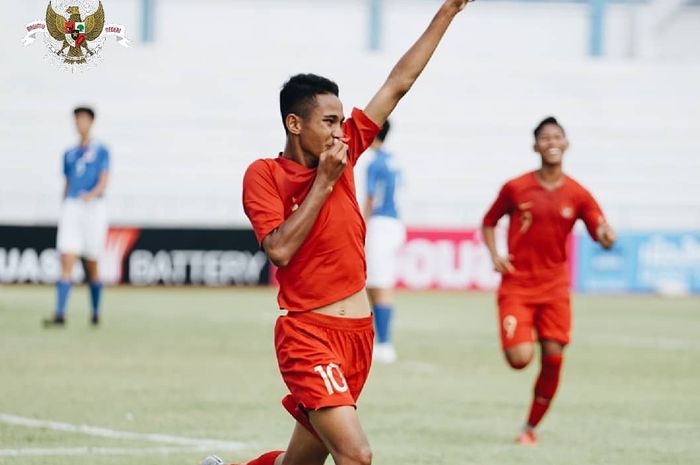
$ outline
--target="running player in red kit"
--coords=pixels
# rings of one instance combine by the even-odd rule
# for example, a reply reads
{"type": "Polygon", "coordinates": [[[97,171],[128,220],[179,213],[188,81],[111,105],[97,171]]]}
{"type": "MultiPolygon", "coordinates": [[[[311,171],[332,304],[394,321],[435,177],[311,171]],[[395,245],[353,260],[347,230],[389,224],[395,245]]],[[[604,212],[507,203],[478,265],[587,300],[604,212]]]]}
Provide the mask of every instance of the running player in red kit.
{"type": "MultiPolygon", "coordinates": [[[[275,347],[282,378],[291,393],[281,402],[297,421],[286,451],[269,452],[246,464],[251,465],[323,465],[330,454],[337,465],[369,465],[372,461],[370,446],[354,409],[370,370],[374,334],[372,317],[365,289],[366,271],[364,250],[365,226],[356,198],[353,169],[359,156],[371,145],[384,122],[421,73],[453,19],[466,6],[467,0],[446,0],[420,38],[398,62],[383,85],[364,110],[354,109],[346,121],[336,84],[325,78],[310,74],[292,76],[280,92],[280,106],[287,139],[285,149],[277,158],[259,159],[250,165],[243,180],[243,204],[258,239],[271,261],[279,267],[277,276],[280,286],[278,304],[287,314],[279,317],[275,329],[275,347]]],[[[218,457],[210,456],[201,465],[223,464],[218,457]]]]}
{"type": "Polygon", "coordinates": [[[483,220],[483,236],[492,258],[495,269],[503,275],[498,294],[499,322],[502,347],[508,363],[515,369],[522,369],[530,363],[535,351],[534,342],[538,339],[541,349],[541,369],[534,388],[534,398],[526,424],[517,441],[525,445],[536,445],[537,439],[534,431],[549,407],[559,383],[564,348],[569,342],[571,323],[570,287],[566,250],[567,238],[578,218],[582,219],[591,237],[608,250],[615,243],[615,234],[607,223],[599,206],[588,191],[562,171],[562,158],[569,145],[564,129],[555,118],[549,117],[542,121],[534,131],[535,140],[534,149],[541,157],[541,166],[539,170],[525,174],[506,183],[483,220]],[[508,232],[508,256],[500,256],[496,249],[494,227],[503,215],[511,217],[508,232]]]}

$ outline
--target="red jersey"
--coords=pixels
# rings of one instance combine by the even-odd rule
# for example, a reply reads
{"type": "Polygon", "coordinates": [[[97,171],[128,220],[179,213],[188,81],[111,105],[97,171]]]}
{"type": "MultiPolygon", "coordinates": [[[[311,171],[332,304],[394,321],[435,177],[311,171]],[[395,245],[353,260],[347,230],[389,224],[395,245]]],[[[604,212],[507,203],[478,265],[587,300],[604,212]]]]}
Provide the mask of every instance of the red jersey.
{"type": "MultiPolygon", "coordinates": [[[[343,125],[344,136],[348,139],[348,165],[323,205],[316,220],[304,242],[286,267],[278,268],[276,276],[280,286],[278,301],[280,308],[290,311],[307,311],[331,304],[358,292],[364,288],[366,277],[366,265],[364,252],[365,226],[356,197],[353,168],[361,154],[371,145],[381,128],[359,109],[354,108],[351,116],[343,125]]],[[[305,167],[297,162],[279,156],[275,159],[259,159],[251,164],[245,174],[243,184],[243,204],[245,212],[251,222],[258,240],[261,244],[266,236],[282,224],[301,205],[315,180],[317,169],[305,167]]]]}
{"type": "Polygon", "coordinates": [[[503,274],[501,289],[513,293],[533,296],[554,291],[568,292],[569,283],[566,248],[567,238],[578,218],[583,220],[591,237],[595,240],[598,226],[605,223],[605,219],[599,206],[590,193],[573,179],[565,175],[562,185],[552,190],[545,187],[538,180],[535,172],[530,172],[507,182],[502,188],[496,200],[483,219],[483,226],[494,227],[502,216],[509,215],[510,221],[508,232],[508,249],[515,272],[503,274]]]}

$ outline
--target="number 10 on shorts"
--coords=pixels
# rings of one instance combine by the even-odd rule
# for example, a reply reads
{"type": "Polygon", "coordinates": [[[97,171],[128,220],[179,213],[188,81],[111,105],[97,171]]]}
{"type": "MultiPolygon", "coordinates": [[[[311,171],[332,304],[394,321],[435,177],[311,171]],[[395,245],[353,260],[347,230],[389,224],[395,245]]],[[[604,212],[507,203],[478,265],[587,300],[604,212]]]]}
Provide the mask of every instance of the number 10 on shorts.
{"type": "Polygon", "coordinates": [[[334,363],[331,363],[326,366],[318,365],[314,367],[314,371],[318,372],[324,383],[329,395],[336,393],[334,392],[342,393],[348,391],[348,386],[344,376],[338,365],[334,363]],[[340,382],[336,379],[339,378],[340,382]]]}

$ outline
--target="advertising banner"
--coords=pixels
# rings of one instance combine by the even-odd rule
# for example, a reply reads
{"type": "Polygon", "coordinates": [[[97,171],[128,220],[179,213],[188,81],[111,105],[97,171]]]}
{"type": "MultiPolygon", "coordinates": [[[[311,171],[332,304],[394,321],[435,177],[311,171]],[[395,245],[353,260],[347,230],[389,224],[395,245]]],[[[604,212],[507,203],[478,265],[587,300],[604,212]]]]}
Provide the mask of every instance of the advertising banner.
{"type": "MultiPolygon", "coordinates": [[[[127,283],[135,285],[198,285],[211,286],[268,284],[268,263],[264,254],[259,248],[253,232],[249,230],[204,229],[111,228],[108,234],[105,250],[99,261],[101,278],[107,284],[127,283]]],[[[0,226],[0,283],[53,283],[60,277],[60,257],[55,248],[56,228],[37,226],[0,226]]],[[[82,267],[76,264],[73,278],[78,281],[84,278],[82,267]]]]}
{"type": "MultiPolygon", "coordinates": [[[[105,284],[229,286],[271,284],[271,270],[267,259],[259,247],[252,231],[233,229],[164,229],[128,228],[110,228],[105,250],[100,260],[100,273],[105,284]]],[[[620,232],[614,250],[605,251],[584,233],[572,236],[569,247],[572,281],[579,292],[601,293],[652,292],[666,294],[700,293],[700,232],[620,232]]],[[[493,271],[491,261],[478,228],[457,230],[409,229],[406,242],[399,253],[398,286],[405,289],[474,290],[495,290],[501,277],[493,271]]],[[[54,283],[60,276],[60,257],[55,248],[56,228],[45,226],[0,226],[0,283],[54,283]]],[[[497,229],[498,250],[505,250],[505,230],[497,229]]],[[[73,277],[77,282],[85,279],[81,265],[75,266],[73,277]]]]}
{"type": "MultiPolygon", "coordinates": [[[[398,270],[399,286],[411,289],[453,289],[491,290],[497,288],[501,277],[494,271],[488,251],[484,246],[479,229],[452,230],[408,229],[407,240],[400,252],[398,270]]],[[[499,229],[498,240],[505,240],[504,234],[499,229]]]]}
{"type": "Polygon", "coordinates": [[[586,236],[579,236],[577,243],[576,289],[583,292],[653,292],[665,294],[677,294],[700,293],[700,232],[678,232],[674,233],[658,232],[644,232],[626,233],[619,233],[617,243],[612,251],[605,251],[586,236]]]}

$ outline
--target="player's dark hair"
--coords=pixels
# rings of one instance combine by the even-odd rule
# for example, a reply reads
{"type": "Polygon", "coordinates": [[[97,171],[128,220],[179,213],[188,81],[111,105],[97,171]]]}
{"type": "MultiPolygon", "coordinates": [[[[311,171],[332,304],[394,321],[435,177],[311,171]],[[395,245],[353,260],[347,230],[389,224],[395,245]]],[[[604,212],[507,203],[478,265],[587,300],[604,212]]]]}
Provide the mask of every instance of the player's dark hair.
{"type": "Polygon", "coordinates": [[[562,125],[558,122],[556,118],[549,116],[541,121],[533,131],[535,139],[537,139],[542,129],[547,125],[555,125],[561,129],[562,133],[566,134],[564,129],[562,125]]]}
{"type": "Polygon", "coordinates": [[[307,118],[311,109],[315,103],[317,95],[326,94],[339,95],[339,89],[336,83],[326,78],[313,74],[297,74],[289,79],[283,86],[280,92],[280,109],[284,127],[286,132],[286,117],[290,114],[295,114],[305,119],[307,118]]]}
{"type": "Polygon", "coordinates": [[[95,115],[95,113],[93,109],[89,107],[83,106],[79,106],[81,107],[77,107],[73,110],[74,116],[78,117],[77,116],[81,113],[83,113],[88,114],[94,121],[95,115]]]}
{"type": "Polygon", "coordinates": [[[379,132],[376,137],[380,142],[384,142],[390,130],[391,126],[391,125],[388,119],[387,119],[379,132]]]}

